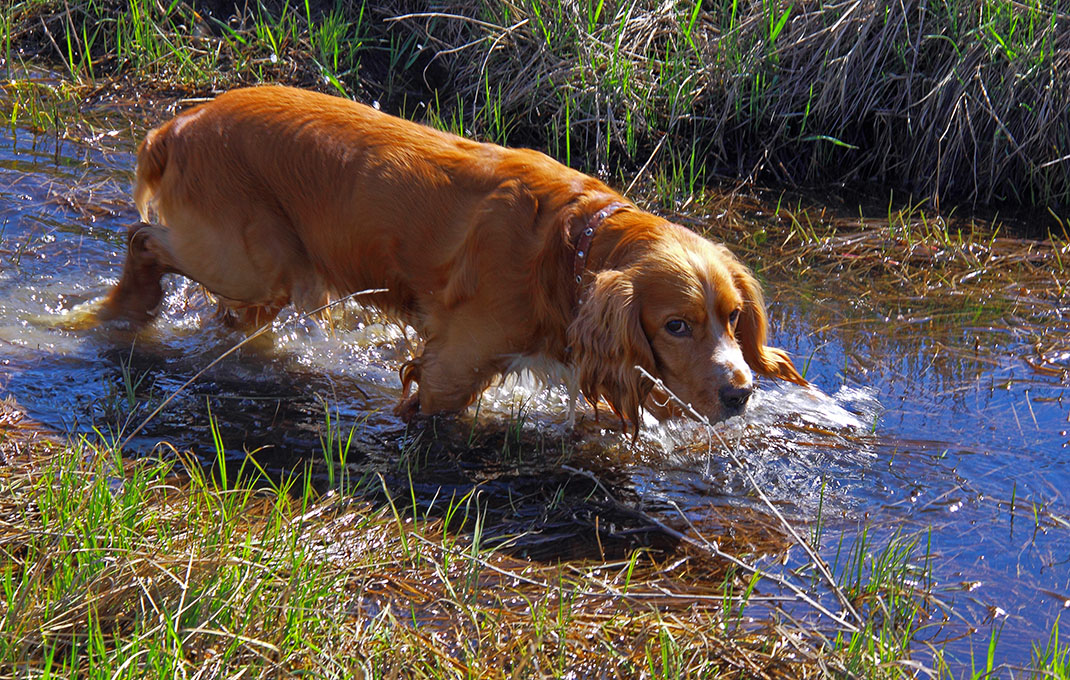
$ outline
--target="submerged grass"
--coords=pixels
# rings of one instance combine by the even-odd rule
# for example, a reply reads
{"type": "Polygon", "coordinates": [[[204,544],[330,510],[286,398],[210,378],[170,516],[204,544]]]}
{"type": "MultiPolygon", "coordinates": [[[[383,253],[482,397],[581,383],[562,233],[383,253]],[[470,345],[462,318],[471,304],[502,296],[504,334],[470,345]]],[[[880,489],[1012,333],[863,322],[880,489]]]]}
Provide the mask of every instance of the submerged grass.
{"type": "Polygon", "coordinates": [[[396,0],[387,3],[261,2],[255,4],[129,0],[19,0],[0,10],[0,52],[10,77],[26,64],[55,64],[76,85],[119,79],[146,87],[206,91],[263,81],[292,82],[382,103],[385,108],[492,141],[540,147],[572,165],[603,174],[629,174],[650,159],[661,180],[680,186],[705,183],[712,174],[804,184],[875,182],[933,200],[934,208],[950,201],[1058,206],[1060,220],[1070,199],[1070,165],[1064,151],[1069,138],[1070,16],[1058,3],[955,0],[933,4],[915,1],[890,5],[863,0],[838,2],[664,3],[642,0],[621,3],[460,0],[434,5],[396,0]]]}

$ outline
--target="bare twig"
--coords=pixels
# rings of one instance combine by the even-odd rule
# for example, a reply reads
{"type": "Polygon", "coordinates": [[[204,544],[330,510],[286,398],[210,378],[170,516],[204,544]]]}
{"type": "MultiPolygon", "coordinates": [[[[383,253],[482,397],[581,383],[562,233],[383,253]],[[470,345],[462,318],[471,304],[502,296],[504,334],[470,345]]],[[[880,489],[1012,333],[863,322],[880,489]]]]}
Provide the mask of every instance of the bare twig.
{"type": "Polygon", "coordinates": [[[629,194],[639,180],[644,174],[662,147],[668,137],[668,133],[664,133],[644,164],[637,173],[623,193],[626,197],[629,194]]]}
{"type": "Polygon", "coordinates": [[[417,13],[411,13],[385,18],[383,22],[401,22],[409,19],[426,18],[440,18],[457,20],[473,24],[494,31],[505,31],[510,30],[503,26],[462,15],[438,12],[421,12],[417,13]]]}
{"type": "MultiPolygon", "coordinates": [[[[795,543],[805,551],[843,607],[860,626],[864,625],[864,620],[851,603],[824,561],[807,541],[801,537],[768,497],[735,452],[724,440],[706,417],[700,414],[688,403],[684,402],[665,386],[663,382],[638,365],[634,367],[643,375],[650,380],[689,415],[704,425],[709,433],[716,436],[721,445],[763,503],[789,534],[795,543]]],[[[834,620],[842,620],[834,616],[834,620]]]]}

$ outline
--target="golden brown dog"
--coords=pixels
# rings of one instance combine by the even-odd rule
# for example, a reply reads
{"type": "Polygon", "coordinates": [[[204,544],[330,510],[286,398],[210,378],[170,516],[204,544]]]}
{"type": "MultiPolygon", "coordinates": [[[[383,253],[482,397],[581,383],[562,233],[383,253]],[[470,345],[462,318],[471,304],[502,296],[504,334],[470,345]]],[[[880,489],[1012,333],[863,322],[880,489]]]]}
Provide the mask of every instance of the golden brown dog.
{"type": "Polygon", "coordinates": [[[201,283],[247,328],[266,323],[289,303],[311,310],[332,298],[375,287],[388,289],[364,300],[414,326],[424,340],[424,350],[401,369],[405,395],[397,410],[403,415],[463,410],[500,374],[529,366],[550,376],[562,367],[592,404],[602,399],[637,427],[644,404],[664,419],[678,410],[655,403],[654,384],[634,368],[640,365],[712,422],[742,412],[753,388],[752,371],[806,385],[783,350],[766,347],[767,322],[760,288],[753,276],[726,248],[638,208],[599,180],[574,171],[535,151],[478,143],[397,118],[345,99],[283,87],[262,87],[232,91],[186,112],[150,133],[139,148],[135,199],[144,222],[131,228],[122,278],[103,305],[100,317],[149,321],[162,296],[160,276],[175,272],[201,283]]]}

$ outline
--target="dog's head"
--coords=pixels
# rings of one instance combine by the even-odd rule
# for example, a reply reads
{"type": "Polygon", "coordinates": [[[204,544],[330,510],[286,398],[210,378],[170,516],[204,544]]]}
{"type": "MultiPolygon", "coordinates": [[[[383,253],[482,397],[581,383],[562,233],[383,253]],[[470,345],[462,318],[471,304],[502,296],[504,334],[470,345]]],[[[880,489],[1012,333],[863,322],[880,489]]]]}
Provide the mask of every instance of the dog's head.
{"type": "Polygon", "coordinates": [[[748,269],[723,246],[715,245],[682,227],[667,225],[619,240],[611,266],[596,272],[569,332],[583,393],[592,401],[602,398],[637,427],[639,408],[646,405],[660,420],[682,414],[677,407],[634,367],[639,365],[661,381],[667,389],[713,423],[743,412],[754,386],[752,372],[806,385],[785,352],[766,346],[767,320],[760,286],[748,269]]]}

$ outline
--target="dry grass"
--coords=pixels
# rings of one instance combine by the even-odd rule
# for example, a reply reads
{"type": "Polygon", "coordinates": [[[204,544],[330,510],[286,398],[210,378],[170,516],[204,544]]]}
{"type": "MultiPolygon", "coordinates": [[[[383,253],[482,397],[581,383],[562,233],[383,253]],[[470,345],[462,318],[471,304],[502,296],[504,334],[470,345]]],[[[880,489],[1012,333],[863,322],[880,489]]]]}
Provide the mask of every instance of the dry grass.
{"type": "MultiPolygon", "coordinates": [[[[478,494],[449,502],[454,530],[443,530],[450,519],[416,519],[389,502],[374,504],[346,494],[313,492],[298,476],[285,488],[231,486],[194,466],[179,474],[171,461],[123,460],[111,449],[81,441],[66,445],[28,442],[7,427],[0,434],[9,461],[0,480],[0,580],[4,589],[0,618],[0,677],[142,677],[146,675],[275,677],[312,673],[322,677],[697,677],[756,678],[821,677],[830,669],[849,668],[820,633],[771,615],[792,599],[769,593],[694,542],[671,552],[637,550],[622,560],[533,561],[481,546],[482,511],[478,494]]],[[[744,546],[725,536],[724,550],[744,546]]]]}
{"type": "Polygon", "coordinates": [[[595,3],[553,2],[542,7],[524,2],[481,3],[462,1],[438,6],[433,13],[420,13],[416,6],[400,2],[384,12],[419,35],[451,75],[456,97],[473,109],[490,105],[516,126],[559,131],[567,126],[594,166],[611,150],[640,161],[645,157],[628,141],[639,136],[647,152],[663,134],[676,149],[697,148],[707,168],[746,178],[761,176],[798,184],[871,181],[903,188],[921,196],[978,202],[1065,203],[1070,189],[1064,143],[1070,123],[1066,94],[1070,89],[1070,15],[1042,3],[910,2],[891,5],[871,1],[730,3],[693,13],[688,6],[669,3],[607,4],[595,17],[595,3]]]}
{"type": "Polygon", "coordinates": [[[940,203],[957,202],[1066,206],[1070,195],[1070,164],[1065,156],[1070,130],[1070,15],[1051,3],[959,0],[932,4],[915,0],[891,5],[870,0],[789,3],[770,0],[703,7],[646,0],[626,3],[459,0],[435,4],[395,1],[337,8],[324,2],[244,5],[232,11],[217,3],[180,3],[167,9],[149,2],[22,0],[5,11],[0,26],[0,51],[10,69],[26,59],[62,64],[72,81],[137,80],[140,86],[205,92],[263,80],[291,82],[384,102],[386,108],[490,140],[536,146],[589,171],[630,173],[652,158],[654,171],[692,190],[713,174],[807,185],[877,182],[940,203]]]}

